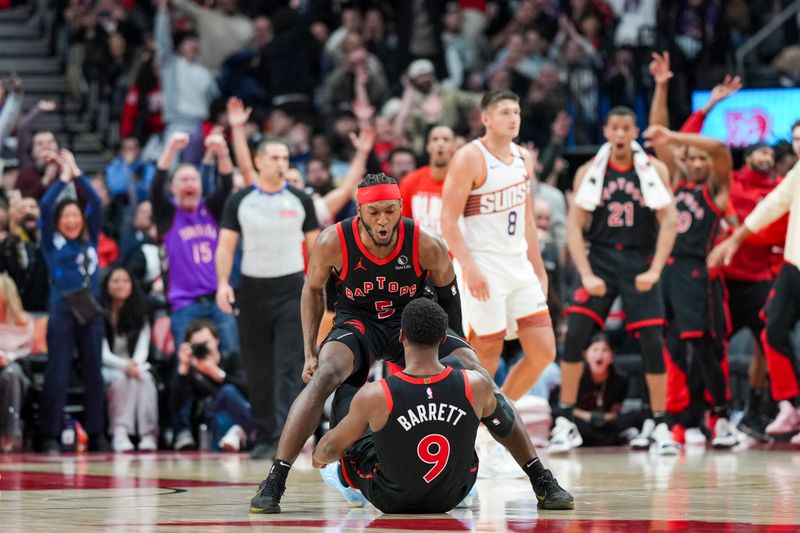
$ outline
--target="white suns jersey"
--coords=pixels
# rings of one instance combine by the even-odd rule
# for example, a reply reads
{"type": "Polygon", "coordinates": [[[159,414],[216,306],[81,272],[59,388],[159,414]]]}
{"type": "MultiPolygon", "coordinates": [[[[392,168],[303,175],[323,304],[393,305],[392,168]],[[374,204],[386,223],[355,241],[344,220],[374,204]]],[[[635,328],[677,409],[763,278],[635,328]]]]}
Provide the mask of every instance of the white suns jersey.
{"type": "Polygon", "coordinates": [[[514,157],[510,164],[505,163],[492,154],[479,138],[471,142],[482,152],[485,167],[484,172],[485,179],[479,186],[473,189],[468,197],[463,215],[465,241],[472,252],[487,253],[507,256],[525,254],[528,248],[525,232],[525,216],[526,200],[530,194],[531,181],[519,147],[512,143],[511,150],[514,157]]]}

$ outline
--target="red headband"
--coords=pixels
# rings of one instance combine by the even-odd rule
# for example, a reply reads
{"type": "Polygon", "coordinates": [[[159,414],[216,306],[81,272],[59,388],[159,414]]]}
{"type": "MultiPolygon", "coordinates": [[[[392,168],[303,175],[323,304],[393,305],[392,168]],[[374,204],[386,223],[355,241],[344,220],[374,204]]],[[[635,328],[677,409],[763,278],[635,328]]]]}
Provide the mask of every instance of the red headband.
{"type": "Polygon", "coordinates": [[[381,201],[396,200],[401,199],[400,191],[397,184],[381,184],[360,188],[357,190],[357,204],[362,205],[381,201]]]}

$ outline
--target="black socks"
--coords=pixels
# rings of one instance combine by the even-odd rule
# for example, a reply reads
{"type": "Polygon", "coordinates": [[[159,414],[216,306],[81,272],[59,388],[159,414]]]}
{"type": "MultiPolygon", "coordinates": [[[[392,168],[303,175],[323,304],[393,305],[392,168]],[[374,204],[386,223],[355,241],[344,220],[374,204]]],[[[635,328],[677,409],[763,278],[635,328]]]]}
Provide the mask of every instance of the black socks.
{"type": "Polygon", "coordinates": [[[729,406],[726,404],[712,407],[711,410],[712,415],[720,418],[724,418],[728,419],[730,417],[729,406]]]}
{"type": "Polygon", "coordinates": [[[653,419],[655,423],[656,426],[662,423],[664,423],[668,425],[669,426],[666,412],[653,412],[653,419]]]}
{"type": "Polygon", "coordinates": [[[278,478],[283,486],[287,478],[292,465],[284,461],[279,459],[275,459],[269,471],[268,477],[278,478]]]}
{"type": "Polygon", "coordinates": [[[528,477],[533,481],[540,477],[545,471],[545,469],[542,464],[538,457],[534,457],[525,464],[522,468],[528,477]]]}

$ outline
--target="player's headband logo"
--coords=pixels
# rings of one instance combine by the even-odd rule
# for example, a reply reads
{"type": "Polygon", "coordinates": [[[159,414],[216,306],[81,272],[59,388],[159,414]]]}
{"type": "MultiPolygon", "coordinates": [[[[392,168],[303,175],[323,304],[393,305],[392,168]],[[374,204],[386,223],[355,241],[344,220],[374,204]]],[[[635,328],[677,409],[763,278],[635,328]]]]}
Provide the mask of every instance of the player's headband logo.
{"type": "Polygon", "coordinates": [[[359,188],[357,192],[357,204],[362,205],[381,201],[394,200],[398,200],[401,198],[399,188],[397,184],[381,184],[379,185],[371,185],[373,186],[359,188]]]}

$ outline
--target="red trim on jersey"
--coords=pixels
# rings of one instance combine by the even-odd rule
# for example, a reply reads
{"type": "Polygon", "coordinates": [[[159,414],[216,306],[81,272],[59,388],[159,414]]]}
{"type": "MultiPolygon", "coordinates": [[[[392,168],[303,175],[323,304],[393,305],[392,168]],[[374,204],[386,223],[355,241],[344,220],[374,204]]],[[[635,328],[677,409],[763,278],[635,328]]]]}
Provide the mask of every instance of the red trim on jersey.
{"type": "Polygon", "coordinates": [[[443,380],[449,376],[452,370],[452,367],[447,367],[439,374],[434,376],[424,377],[411,376],[403,372],[395,374],[396,377],[411,384],[426,385],[436,383],[443,380]]]}
{"type": "Polygon", "coordinates": [[[661,318],[654,318],[652,319],[647,319],[634,322],[625,326],[628,331],[632,331],[646,327],[655,326],[662,326],[666,324],[666,320],[661,318]]]}
{"type": "Polygon", "coordinates": [[[697,330],[695,331],[687,331],[679,333],[679,338],[682,340],[691,339],[702,338],[706,335],[704,331],[697,330]]]}
{"type": "Polygon", "coordinates": [[[395,248],[389,256],[383,259],[379,259],[371,254],[361,240],[360,237],[358,222],[361,217],[355,217],[352,224],[353,225],[354,239],[361,252],[372,262],[380,266],[388,263],[395,259],[401,250],[403,245],[405,234],[405,225],[402,218],[400,219],[397,243],[395,248]]]}
{"type": "Polygon", "coordinates": [[[566,307],[565,314],[568,315],[572,313],[576,313],[583,314],[587,316],[597,323],[599,327],[604,328],[606,322],[596,312],[590,309],[577,305],[566,307]]]}
{"type": "Polygon", "coordinates": [[[413,253],[412,253],[414,269],[417,276],[421,276],[422,270],[419,261],[419,243],[420,225],[416,222],[414,222],[413,242],[412,245],[413,253]]]}
{"type": "Polygon", "coordinates": [[[343,477],[348,486],[354,489],[358,489],[352,482],[349,476],[345,467],[344,458],[340,458],[340,468],[343,475],[343,477]]]}
{"type": "Polygon", "coordinates": [[[633,169],[634,167],[633,161],[631,161],[630,165],[626,167],[622,167],[617,165],[609,158],[607,165],[609,167],[618,172],[627,172],[633,169]]]}
{"type": "Polygon", "coordinates": [[[339,238],[342,257],[342,265],[340,273],[338,275],[339,279],[342,280],[346,278],[348,267],[348,258],[347,245],[341,221],[336,225],[337,233],[339,238]]]}
{"type": "Polygon", "coordinates": [[[386,399],[388,410],[391,413],[393,406],[393,398],[391,392],[385,379],[381,379],[379,382],[383,390],[386,399]]]}
{"type": "Polygon", "coordinates": [[[724,213],[717,205],[710,196],[710,192],[706,183],[703,188],[702,192],[705,199],[714,212],[721,218],[724,218],[724,213]]]}
{"type": "Polygon", "coordinates": [[[472,401],[472,395],[471,386],[468,375],[466,369],[460,369],[463,376],[465,384],[465,393],[468,400],[471,405],[472,401]]]}

